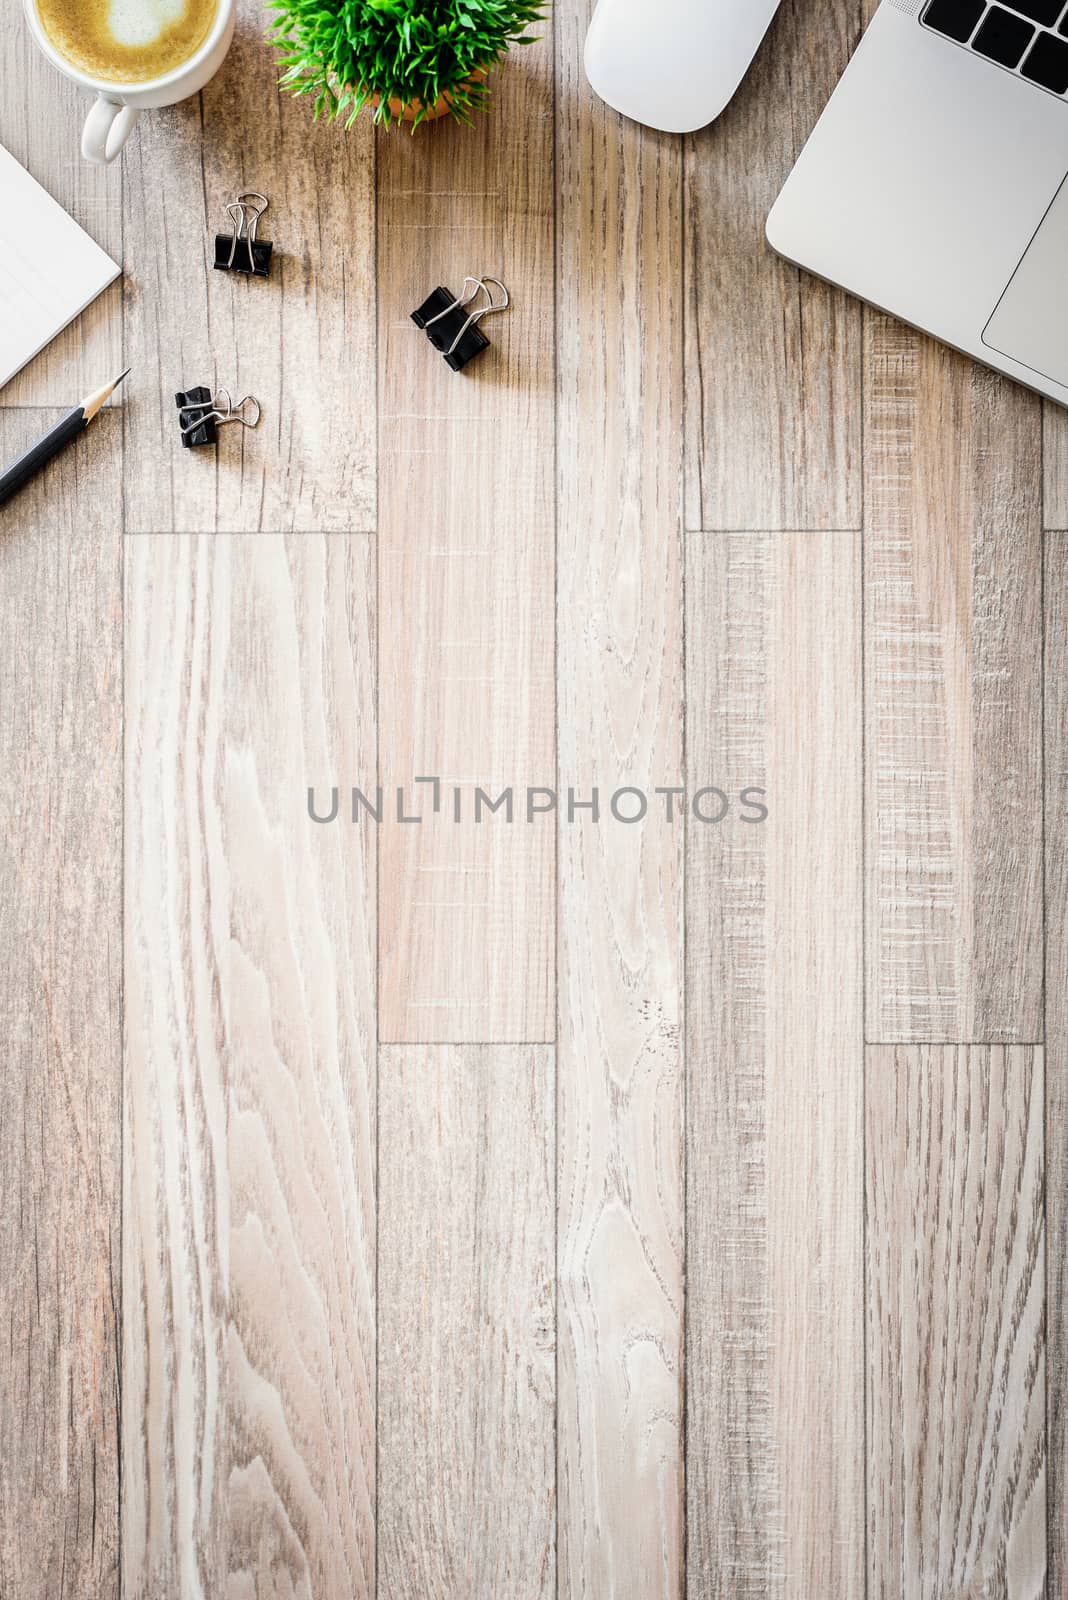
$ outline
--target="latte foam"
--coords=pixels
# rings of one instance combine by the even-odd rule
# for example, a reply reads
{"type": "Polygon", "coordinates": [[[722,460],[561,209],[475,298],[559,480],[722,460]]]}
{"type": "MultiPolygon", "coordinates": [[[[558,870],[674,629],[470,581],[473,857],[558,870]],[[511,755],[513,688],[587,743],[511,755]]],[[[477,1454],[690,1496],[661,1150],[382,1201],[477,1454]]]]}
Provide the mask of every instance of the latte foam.
{"type": "Polygon", "coordinates": [[[170,72],[194,55],[208,36],[217,11],[217,0],[37,0],[38,16],[52,44],[72,65],[90,76],[116,83],[142,83],[170,72]]]}

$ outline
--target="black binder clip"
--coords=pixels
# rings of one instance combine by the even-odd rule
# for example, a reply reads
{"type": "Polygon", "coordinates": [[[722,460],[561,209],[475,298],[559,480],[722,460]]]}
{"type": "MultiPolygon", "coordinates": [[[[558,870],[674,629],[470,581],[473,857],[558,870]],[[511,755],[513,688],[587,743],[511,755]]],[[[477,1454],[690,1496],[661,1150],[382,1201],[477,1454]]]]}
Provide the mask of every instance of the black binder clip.
{"type": "Polygon", "coordinates": [[[233,232],[229,235],[216,233],[214,268],[264,278],[268,276],[273,247],[272,242],[257,240],[258,221],[270,204],[266,197],[255,192],[244,192],[224,209],[233,222],[233,232]]]}
{"type": "Polygon", "coordinates": [[[411,316],[412,322],[425,331],[430,342],[442,355],[447,365],[454,371],[460,371],[472,360],[486,349],[490,343],[478,325],[485,316],[505,309],[511,304],[508,290],[499,279],[491,277],[465,277],[464,293],[457,298],[446,288],[439,286],[411,316]],[[500,289],[504,300],[495,300],[489,287],[490,283],[500,289]],[[485,297],[485,303],[468,312],[480,295],[485,297]]]}
{"type": "Polygon", "coordinates": [[[256,427],[262,410],[254,397],[246,396],[234,407],[228,390],[221,388],[214,393],[205,386],[198,386],[188,391],[175,393],[175,402],[178,409],[182,447],[213,445],[217,443],[217,426],[236,421],[247,427],[256,427]],[[254,408],[254,413],[248,417],[244,415],[245,407],[254,408]]]}

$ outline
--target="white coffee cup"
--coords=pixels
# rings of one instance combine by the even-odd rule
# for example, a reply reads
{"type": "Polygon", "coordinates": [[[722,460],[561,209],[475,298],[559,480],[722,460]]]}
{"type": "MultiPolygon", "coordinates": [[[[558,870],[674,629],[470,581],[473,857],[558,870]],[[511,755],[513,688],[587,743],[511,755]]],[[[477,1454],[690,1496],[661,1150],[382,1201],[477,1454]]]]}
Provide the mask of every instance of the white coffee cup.
{"type": "Polygon", "coordinates": [[[81,147],[85,160],[102,166],[113,161],[121,151],[142,109],[172,105],[199,92],[220,68],[231,43],[235,29],[236,0],[217,0],[217,11],[208,36],[194,54],[176,68],[153,79],[128,84],[97,79],[79,70],[55,48],[43,27],[34,0],[25,0],[27,19],[34,41],[55,67],[74,82],[97,96],[84,125],[81,147]]]}

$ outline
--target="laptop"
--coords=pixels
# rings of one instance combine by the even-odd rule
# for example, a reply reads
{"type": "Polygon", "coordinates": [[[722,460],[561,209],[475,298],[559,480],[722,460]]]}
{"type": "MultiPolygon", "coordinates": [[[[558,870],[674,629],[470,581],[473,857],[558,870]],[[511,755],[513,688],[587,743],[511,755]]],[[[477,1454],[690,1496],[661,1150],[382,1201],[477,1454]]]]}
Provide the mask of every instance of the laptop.
{"type": "Polygon", "coordinates": [[[781,255],[1064,405],[1068,405],[1068,0],[883,0],[767,220],[768,241],[781,255]]]}

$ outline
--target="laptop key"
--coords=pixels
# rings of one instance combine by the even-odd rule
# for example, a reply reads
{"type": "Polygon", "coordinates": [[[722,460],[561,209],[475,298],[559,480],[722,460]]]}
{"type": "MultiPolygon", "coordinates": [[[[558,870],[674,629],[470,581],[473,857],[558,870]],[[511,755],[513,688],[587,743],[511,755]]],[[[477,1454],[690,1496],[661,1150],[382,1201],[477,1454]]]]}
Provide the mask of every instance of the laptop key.
{"type": "Polygon", "coordinates": [[[975,50],[992,61],[1010,69],[1017,66],[1035,35],[1036,29],[1029,23],[994,4],[987,14],[972,43],[975,50]]]}
{"type": "Polygon", "coordinates": [[[1024,77],[1058,94],[1064,94],[1068,89],[1068,43],[1050,33],[1042,33],[1020,69],[1024,77]]]}
{"type": "Polygon", "coordinates": [[[1007,4],[1015,11],[1020,13],[1038,24],[1049,27],[1053,26],[1058,20],[1064,7],[1065,0],[1006,0],[1007,4]]]}
{"type": "Polygon", "coordinates": [[[934,30],[957,42],[964,43],[970,38],[985,9],[985,0],[931,0],[923,16],[924,23],[934,30]]]}

